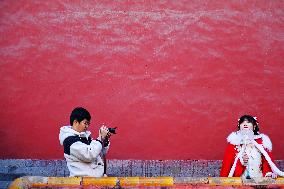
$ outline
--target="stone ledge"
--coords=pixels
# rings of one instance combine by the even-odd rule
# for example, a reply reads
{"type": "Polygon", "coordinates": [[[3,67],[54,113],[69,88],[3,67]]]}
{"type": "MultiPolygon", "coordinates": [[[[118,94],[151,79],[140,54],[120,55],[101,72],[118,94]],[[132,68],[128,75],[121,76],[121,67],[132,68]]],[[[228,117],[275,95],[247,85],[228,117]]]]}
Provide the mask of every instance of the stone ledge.
{"type": "MultiPolygon", "coordinates": [[[[150,160],[107,160],[107,171],[108,175],[112,176],[123,177],[133,177],[137,176],[148,177],[169,176],[174,177],[218,177],[220,172],[221,164],[220,160],[150,160]]],[[[49,160],[15,159],[2,159],[0,162],[0,180],[13,180],[16,178],[24,176],[35,176],[58,177],[62,177],[69,176],[69,172],[67,168],[65,160],[49,160]]],[[[284,170],[284,160],[278,160],[274,162],[280,170],[284,170]]]]}

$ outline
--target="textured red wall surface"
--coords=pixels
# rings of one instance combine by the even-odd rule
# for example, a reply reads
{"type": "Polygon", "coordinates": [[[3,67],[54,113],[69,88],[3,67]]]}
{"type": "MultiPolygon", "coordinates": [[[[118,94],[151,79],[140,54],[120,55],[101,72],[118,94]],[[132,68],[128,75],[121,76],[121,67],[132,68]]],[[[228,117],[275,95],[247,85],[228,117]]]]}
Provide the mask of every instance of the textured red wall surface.
{"type": "Polygon", "coordinates": [[[92,124],[90,129],[96,138],[98,126],[103,123],[118,127],[118,134],[112,138],[112,146],[108,157],[115,159],[222,159],[226,144],[226,138],[229,133],[236,130],[238,117],[244,114],[251,114],[259,117],[261,131],[269,135],[273,143],[274,158],[284,160],[284,134],[283,130],[284,118],[283,114],[284,100],[284,1],[278,1],[168,1],[10,1],[0,1],[0,59],[0,118],[0,158],[31,158],[54,159],[63,158],[63,149],[59,144],[58,135],[60,126],[68,124],[70,111],[77,106],[83,106],[92,113],[92,124]]]}

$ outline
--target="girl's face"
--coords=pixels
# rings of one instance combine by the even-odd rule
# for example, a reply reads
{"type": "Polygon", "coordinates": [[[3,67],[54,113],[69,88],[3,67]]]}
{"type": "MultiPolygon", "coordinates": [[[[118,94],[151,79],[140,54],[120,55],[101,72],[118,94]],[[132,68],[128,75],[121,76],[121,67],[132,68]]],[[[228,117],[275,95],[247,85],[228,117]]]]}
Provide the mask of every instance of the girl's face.
{"type": "Polygon", "coordinates": [[[240,130],[252,130],[253,132],[253,124],[249,122],[246,120],[244,120],[240,125],[240,130]]]}

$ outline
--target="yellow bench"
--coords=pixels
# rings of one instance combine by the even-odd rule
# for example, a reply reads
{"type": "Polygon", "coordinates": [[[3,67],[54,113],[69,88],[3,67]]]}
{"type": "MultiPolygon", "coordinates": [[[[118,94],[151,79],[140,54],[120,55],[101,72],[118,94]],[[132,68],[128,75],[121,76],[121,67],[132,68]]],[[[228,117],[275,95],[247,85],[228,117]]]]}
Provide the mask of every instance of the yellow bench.
{"type": "Polygon", "coordinates": [[[104,177],[100,178],[88,177],[49,177],[29,176],[17,178],[9,185],[8,189],[16,189],[39,188],[47,187],[50,188],[54,187],[57,188],[76,187],[85,188],[83,187],[90,188],[91,186],[112,187],[121,187],[125,188],[130,187],[149,187],[153,186],[160,187],[187,186],[185,185],[205,186],[203,185],[210,186],[254,186],[258,185],[263,186],[273,186],[271,185],[279,186],[284,188],[284,178],[270,179],[272,178],[261,178],[257,179],[243,180],[239,177],[233,177],[229,178],[225,177],[104,177]]]}

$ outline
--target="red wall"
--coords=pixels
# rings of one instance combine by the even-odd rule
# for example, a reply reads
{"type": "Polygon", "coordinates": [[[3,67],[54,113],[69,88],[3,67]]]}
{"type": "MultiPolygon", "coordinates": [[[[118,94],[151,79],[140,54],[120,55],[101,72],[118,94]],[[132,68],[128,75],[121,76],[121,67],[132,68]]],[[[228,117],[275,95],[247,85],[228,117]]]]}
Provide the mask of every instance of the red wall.
{"type": "Polygon", "coordinates": [[[91,129],[96,137],[99,125],[103,123],[118,127],[118,134],[112,138],[112,147],[108,158],[119,159],[222,159],[227,135],[236,129],[237,118],[245,113],[259,116],[261,131],[269,135],[274,145],[274,155],[276,159],[284,159],[283,109],[284,105],[284,5],[283,1],[179,1],[134,1],[96,1],[7,1],[0,1],[0,75],[0,136],[0,158],[31,158],[54,159],[63,158],[63,150],[58,141],[59,126],[68,124],[70,111],[77,106],[86,107],[93,115],[91,129]]]}

